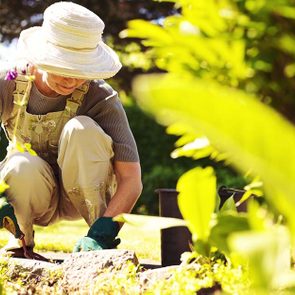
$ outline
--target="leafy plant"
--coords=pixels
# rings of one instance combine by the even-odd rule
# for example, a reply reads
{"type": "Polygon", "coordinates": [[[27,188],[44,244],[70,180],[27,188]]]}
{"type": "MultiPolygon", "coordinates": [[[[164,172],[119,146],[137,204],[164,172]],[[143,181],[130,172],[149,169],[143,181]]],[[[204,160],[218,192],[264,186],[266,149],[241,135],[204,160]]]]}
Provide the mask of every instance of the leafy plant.
{"type": "Polygon", "coordinates": [[[204,169],[198,167],[193,169],[181,176],[178,182],[177,188],[179,192],[178,201],[179,207],[184,219],[187,220],[188,227],[193,235],[193,240],[197,243],[195,247],[198,247],[199,252],[209,256],[210,252],[210,247],[207,243],[210,232],[210,227],[211,217],[215,209],[216,179],[211,167],[204,169]]]}
{"type": "Polygon", "coordinates": [[[293,126],[272,110],[255,99],[240,91],[225,86],[221,86],[216,83],[199,80],[180,80],[174,76],[158,77],[144,77],[137,80],[136,92],[143,108],[153,111],[162,123],[167,124],[179,122],[183,131],[184,126],[188,126],[186,133],[192,128],[199,130],[206,134],[214,146],[222,153],[226,154],[228,160],[238,169],[243,172],[259,175],[264,184],[266,195],[273,204],[284,214],[292,228],[294,227],[293,211],[295,206],[294,199],[295,187],[293,187],[295,172],[291,163],[293,148],[291,148],[295,143],[295,131],[293,126]],[[186,97],[185,104],[179,99],[180,95],[186,97]],[[282,158],[282,154],[288,154],[288,158],[282,158]],[[231,124],[234,120],[235,125],[231,124]]]}
{"type": "MultiPolygon", "coordinates": [[[[142,109],[155,116],[161,124],[168,126],[168,132],[180,136],[176,156],[190,156],[194,158],[209,156],[217,161],[224,160],[239,172],[250,175],[252,179],[261,181],[260,190],[268,203],[262,206],[255,202],[249,201],[249,212],[244,214],[224,209],[214,213],[214,194],[216,183],[211,168],[192,170],[183,175],[178,183],[180,209],[193,235],[195,248],[199,253],[209,256],[214,247],[226,254],[226,259],[249,267],[249,273],[252,283],[252,291],[269,294],[281,288],[277,268],[281,274],[286,275],[290,272],[290,243],[295,237],[294,199],[295,191],[294,149],[295,141],[295,128],[278,113],[259,100],[275,92],[266,90],[268,86],[274,91],[274,85],[282,82],[279,78],[264,87],[267,75],[261,74],[273,71],[268,53],[262,50],[264,36],[278,38],[280,34],[273,28],[266,28],[271,19],[272,14],[290,20],[294,11],[289,0],[275,1],[274,5],[261,1],[209,1],[175,0],[175,4],[181,13],[165,18],[162,26],[138,20],[131,21],[125,34],[131,37],[139,37],[155,60],[157,66],[168,74],[140,77],[134,81],[134,92],[142,109]],[[264,210],[267,223],[259,216],[264,210]],[[277,224],[282,219],[284,225],[277,224]],[[286,253],[283,260],[281,253],[286,253]]],[[[292,37],[288,36],[285,44],[291,44],[292,37]]],[[[251,195],[251,185],[247,196],[251,195]]]]}

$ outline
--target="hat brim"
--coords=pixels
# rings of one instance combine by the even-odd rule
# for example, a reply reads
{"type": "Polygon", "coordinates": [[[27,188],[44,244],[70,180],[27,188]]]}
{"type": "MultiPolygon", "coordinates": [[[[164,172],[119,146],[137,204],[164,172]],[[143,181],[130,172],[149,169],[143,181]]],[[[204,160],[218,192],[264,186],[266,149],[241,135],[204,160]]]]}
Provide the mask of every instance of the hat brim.
{"type": "Polygon", "coordinates": [[[95,49],[77,49],[61,47],[47,41],[42,31],[42,27],[32,27],[21,32],[18,44],[18,56],[27,60],[43,70],[62,76],[84,79],[105,79],[113,77],[118,72],[122,66],[116,53],[101,40],[95,49]]]}

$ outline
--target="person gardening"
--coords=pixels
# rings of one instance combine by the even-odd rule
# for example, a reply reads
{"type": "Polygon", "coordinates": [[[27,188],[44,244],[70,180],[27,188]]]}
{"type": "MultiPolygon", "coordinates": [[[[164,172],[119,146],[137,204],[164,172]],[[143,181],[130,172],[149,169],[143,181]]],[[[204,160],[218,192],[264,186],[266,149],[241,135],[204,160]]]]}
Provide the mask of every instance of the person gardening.
{"type": "MultiPolygon", "coordinates": [[[[84,219],[90,228],[86,236],[80,238],[75,246],[74,251],[84,251],[113,248],[120,242],[116,238],[121,226],[111,219],[116,215],[130,212],[135,204],[142,190],[140,162],[136,145],[124,110],[116,92],[103,80],[114,76],[121,69],[121,64],[115,52],[102,41],[104,23],[98,16],[83,6],[70,2],[56,2],[45,10],[42,26],[32,27],[21,32],[17,47],[18,61],[26,65],[25,69],[19,66],[19,70],[3,73],[0,79],[0,107],[2,126],[9,141],[6,156],[0,166],[0,177],[9,187],[4,193],[8,203],[12,206],[21,231],[24,235],[26,245],[34,248],[34,235],[33,224],[45,226],[62,219],[69,220],[84,219]]],[[[13,235],[2,251],[21,252],[21,243],[13,235]]]]}

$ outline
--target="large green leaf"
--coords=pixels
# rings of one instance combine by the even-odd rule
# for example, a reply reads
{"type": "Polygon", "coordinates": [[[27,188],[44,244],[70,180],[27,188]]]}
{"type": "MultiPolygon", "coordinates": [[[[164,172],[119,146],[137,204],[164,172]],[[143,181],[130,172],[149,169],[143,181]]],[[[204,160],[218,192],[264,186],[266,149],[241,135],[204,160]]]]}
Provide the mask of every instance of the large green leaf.
{"type": "Polygon", "coordinates": [[[217,214],[216,220],[216,224],[212,228],[210,234],[209,240],[211,245],[216,247],[220,250],[226,252],[224,253],[229,253],[230,251],[228,244],[228,238],[232,233],[246,231],[250,229],[248,221],[246,216],[232,212],[224,212],[226,213],[217,214]]]}
{"type": "Polygon", "coordinates": [[[124,214],[117,215],[117,216],[113,218],[116,221],[121,222],[125,222],[132,226],[139,227],[143,230],[152,230],[159,229],[157,230],[173,227],[182,226],[186,226],[187,224],[186,220],[180,219],[167,217],[149,216],[144,215],[128,214],[124,213],[124,214]]]}
{"type": "Polygon", "coordinates": [[[179,207],[184,219],[187,220],[189,229],[192,233],[195,240],[201,240],[206,241],[210,231],[210,221],[215,207],[216,191],[216,178],[214,174],[214,170],[210,167],[204,169],[197,167],[187,172],[181,176],[177,184],[177,189],[179,192],[178,201],[179,207]]]}
{"type": "Polygon", "coordinates": [[[255,98],[243,92],[214,82],[197,79],[191,79],[170,74],[162,75],[138,77],[134,85],[134,91],[142,108],[153,113],[161,123],[167,125],[178,122],[207,136],[214,147],[227,154],[230,162],[240,171],[260,176],[264,184],[266,195],[279,211],[285,215],[292,226],[295,230],[295,220],[294,216],[295,206],[295,128],[281,116],[273,110],[260,102],[255,98]]]}

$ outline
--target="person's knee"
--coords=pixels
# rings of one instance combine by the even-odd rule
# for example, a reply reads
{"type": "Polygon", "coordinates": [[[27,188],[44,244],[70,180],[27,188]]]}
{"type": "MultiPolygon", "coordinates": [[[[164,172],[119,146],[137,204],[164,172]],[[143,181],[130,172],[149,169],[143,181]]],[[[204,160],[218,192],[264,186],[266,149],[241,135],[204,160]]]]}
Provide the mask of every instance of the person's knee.
{"type": "Polygon", "coordinates": [[[2,179],[6,180],[8,182],[12,181],[20,184],[25,182],[26,184],[31,183],[36,183],[40,177],[44,170],[44,161],[37,156],[33,156],[26,152],[24,153],[17,153],[11,156],[10,156],[1,172],[2,179]]]}
{"type": "Polygon", "coordinates": [[[113,155],[112,144],[112,140],[110,136],[106,134],[102,128],[92,119],[86,116],[77,116],[68,121],[64,127],[63,132],[61,139],[60,145],[66,142],[68,147],[75,149],[75,147],[81,147],[81,151],[87,151],[91,152],[92,149],[94,149],[101,155],[103,155],[106,160],[111,158],[113,155]]]}
{"type": "Polygon", "coordinates": [[[53,172],[48,164],[38,156],[33,156],[26,152],[24,153],[17,153],[10,156],[7,160],[1,172],[2,179],[10,186],[5,193],[6,193],[8,199],[14,207],[16,213],[22,224],[29,222],[30,223],[36,218],[42,217],[45,214],[53,215],[57,202],[54,198],[56,185],[55,182],[53,172]]]}
{"type": "Polygon", "coordinates": [[[87,116],[78,116],[73,118],[66,123],[64,127],[64,131],[71,134],[71,140],[76,140],[74,139],[80,140],[84,138],[87,139],[93,135],[97,136],[108,137],[108,136],[98,124],[91,118],[87,116]]]}

